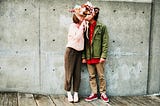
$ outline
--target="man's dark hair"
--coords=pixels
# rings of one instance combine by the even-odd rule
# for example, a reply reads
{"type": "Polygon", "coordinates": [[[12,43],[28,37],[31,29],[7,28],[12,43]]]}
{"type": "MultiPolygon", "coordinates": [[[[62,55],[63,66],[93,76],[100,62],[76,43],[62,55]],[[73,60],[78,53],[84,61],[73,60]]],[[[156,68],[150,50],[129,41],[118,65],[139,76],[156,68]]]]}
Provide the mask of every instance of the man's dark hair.
{"type": "Polygon", "coordinates": [[[97,7],[94,8],[95,13],[94,20],[96,20],[97,22],[98,18],[100,9],[97,7]]]}

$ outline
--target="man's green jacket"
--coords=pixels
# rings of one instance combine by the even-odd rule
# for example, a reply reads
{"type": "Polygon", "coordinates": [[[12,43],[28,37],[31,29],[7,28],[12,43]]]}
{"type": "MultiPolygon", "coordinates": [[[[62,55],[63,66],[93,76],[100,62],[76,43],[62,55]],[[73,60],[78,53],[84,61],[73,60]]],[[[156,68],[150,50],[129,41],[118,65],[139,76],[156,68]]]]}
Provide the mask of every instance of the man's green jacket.
{"type": "Polygon", "coordinates": [[[106,27],[107,26],[97,21],[97,23],[95,27],[93,36],[91,45],[89,42],[89,38],[88,40],[89,37],[85,36],[85,45],[84,50],[82,54],[82,58],[86,59],[97,58],[105,58],[103,59],[107,58],[108,45],[109,39],[108,32],[106,27]]]}

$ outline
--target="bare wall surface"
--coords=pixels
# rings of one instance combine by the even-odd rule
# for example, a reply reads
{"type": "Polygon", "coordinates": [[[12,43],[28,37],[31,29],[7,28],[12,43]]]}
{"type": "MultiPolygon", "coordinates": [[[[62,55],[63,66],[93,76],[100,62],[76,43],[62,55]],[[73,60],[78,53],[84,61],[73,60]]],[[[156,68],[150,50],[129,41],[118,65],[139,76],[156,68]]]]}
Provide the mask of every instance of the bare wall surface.
{"type": "MultiPolygon", "coordinates": [[[[64,94],[64,55],[67,38],[68,28],[72,20],[72,15],[69,11],[69,9],[73,8],[75,4],[81,4],[86,2],[86,0],[78,1],[80,0],[60,0],[62,1],[54,0],[11,0],[13,1],[5,0],[0,0],[0,86],[0,91],[15,91],[54,94],[64,94]]],[[[102,1],[92,0],[92,3],[100,8],[99,22],[100,21],[107,25],[110,38],[109,41],[109,49],[105,72],[107,84],[107,91],[108,95],[145,95],[149,89],[150,94],[159,92],[160,83],[159,74],[157,75],[159,71],[158,65],[159,51],[157,51],[159,39],[158,30],[158,20],[159,14],[156,10],[159,9],[159,5],[155,5],[155,15],[153,17],[155,23],[153,29],[150,24],[151,22],[151,0],[147,1],[148,0],[137,2],[136,0],[125,2],[112,0],[100,0],[102,1]],[[150,34],[150,28],[153,32],[151,38],[150,34]],[[151,59],[148,57],[152,53],[151,59]],[[149,39],[152,38],[153,42],[149,39]]],[[[82,95],[88,95],[90,92],[88,73],[85,65],[82,66],[80,93],[82,95]]]]}
{"type": "Polygon", "coordinates": [[[106,67],[107,89],[108,87],[109,94],[114,95],[123,95],[124,92],[126,96],[127,95],[133,94],[131,95],[139,94],[146,94],[147,83],[148,65],[148,47],[150,20],[150,4],[143,4],[116,2],[117,3],[109,2],[105,4],[105,2],[100,2],[102,3],[97,3],[98,6],[102,8],[100,19],[107,25],[108,25],[108,30],[110,37],[109,50],[109,54],[108,61],[106,67]],[[106,11],[104,10],[106,7],[106,11]]]}
{"type": "Polygon", "coordinates": [[[145,3],[150,3],[154,0],[93,0],[96,1],[110,1],[115,2],[113,1],[124,2],[132,2],[145,3]]]}
{"type": "Polygon", "coordinates": [[[0,0],[0,89],[6,91],[26,91],[30,92],[35,91],[39,89],[39,36],[39,13],[38,2],[36,1],[32,2],[28,1],[14,0],[10,1],[4,0],[0,0]]]}
{"type": "Polygon", "coordinates": [[[152,10],[153,11],[152,16],[152,22],[151,26],[152,26],[151,30],[150,45],[150,57],[149,72],[148,81],[149,79],[148,88],[148,93],[151,94],[156,93],[154,92],[160,93],[160,64],[159,66],[160,60],[160,32],[159,34],[160,30],[160,20],[159,22],[160,18],[160,2],[159,0],[155,0],[152,10]]]}

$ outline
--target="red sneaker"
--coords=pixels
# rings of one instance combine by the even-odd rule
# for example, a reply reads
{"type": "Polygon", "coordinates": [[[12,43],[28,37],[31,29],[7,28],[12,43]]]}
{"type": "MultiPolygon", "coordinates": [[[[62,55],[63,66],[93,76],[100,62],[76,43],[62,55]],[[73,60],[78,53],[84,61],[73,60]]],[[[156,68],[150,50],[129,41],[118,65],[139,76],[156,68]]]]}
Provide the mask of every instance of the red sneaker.
{"type": "Polygon", "coordinates": [[[85,101],[92,101],[98,99],[98,95],[97,94],[93,94],[93,92],[89,97],[85,98],[85,101]]]}
{"type": "Polygon", "coordinates": [[[109,98],[107,97],[105,93],[103,93],[101,94],[101,98],[105,103],[109,102],[109,98]]]}

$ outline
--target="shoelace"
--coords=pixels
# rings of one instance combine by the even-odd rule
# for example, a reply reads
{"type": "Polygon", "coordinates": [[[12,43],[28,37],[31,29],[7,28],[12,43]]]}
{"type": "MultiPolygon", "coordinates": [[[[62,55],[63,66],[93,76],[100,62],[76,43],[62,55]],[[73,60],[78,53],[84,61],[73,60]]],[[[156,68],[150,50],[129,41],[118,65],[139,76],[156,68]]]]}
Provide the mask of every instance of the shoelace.
{"type": "Polygon", "coordinates": [[[107,96],[105,94],[101,94],[101,96],[104,96],[102,97],[107,98],[107,96]]]}

